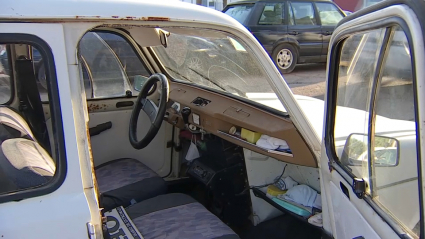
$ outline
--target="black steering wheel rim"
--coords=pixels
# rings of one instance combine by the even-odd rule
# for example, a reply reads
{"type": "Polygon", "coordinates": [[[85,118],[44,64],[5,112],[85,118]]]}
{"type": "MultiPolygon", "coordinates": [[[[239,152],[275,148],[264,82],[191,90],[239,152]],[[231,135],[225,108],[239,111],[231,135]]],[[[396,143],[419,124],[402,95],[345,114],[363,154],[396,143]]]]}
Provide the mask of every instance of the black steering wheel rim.
{"type": "Polygon", "coordinates": [[[169,88],[168,81],[165,75],[158,73],[150,76],[149,78],[143,86],[138,96],[133,109],[130,120],[129,129],[129,139],[132,146],[136,149],[143,149],[151,142],[158,132],[162,124],[166,109],[166,105],[168,101],[169,93],[169,88]],[[151,125],[146,135],[139,141],[137,138],[137,124],[139,116],[141,109],[145,112],[150,120],[151,125]],[[160,87],[161,94],[158,108],[155,103],[148,99],[147,98],[149,91],[157,82],[160,82],[161,89],[160,87]]]}

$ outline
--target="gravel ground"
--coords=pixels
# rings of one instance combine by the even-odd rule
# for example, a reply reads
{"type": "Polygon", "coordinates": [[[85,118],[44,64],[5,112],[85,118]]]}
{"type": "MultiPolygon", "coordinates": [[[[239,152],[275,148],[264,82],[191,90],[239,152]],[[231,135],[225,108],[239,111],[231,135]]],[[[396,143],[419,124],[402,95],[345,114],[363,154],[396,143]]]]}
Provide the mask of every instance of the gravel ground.
{"type": "Polygon", "coordinates": [[[326,64],[304,64],[296,66],[296,67],[292,73],[288,74],[283,74],[283,76],[289,86],[292,90],[294,94],[308,96],[324,100],[324,96],[326,89],[325,83],[326,77],[326,64]]]}

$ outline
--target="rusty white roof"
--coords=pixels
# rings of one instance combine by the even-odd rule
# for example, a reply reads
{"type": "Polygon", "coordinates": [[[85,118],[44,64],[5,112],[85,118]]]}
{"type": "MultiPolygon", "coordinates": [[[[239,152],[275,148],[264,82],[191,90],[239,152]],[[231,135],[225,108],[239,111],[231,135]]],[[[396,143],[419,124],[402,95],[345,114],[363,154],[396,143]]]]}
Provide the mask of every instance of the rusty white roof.
{"type": "Polygon", "coordinates": [[[175,0],[36,0],[9,0],[0,2],[0,20],[38,19],[65,20],[83,20],[81,21],[112,20],[145,21],[181,21],[188,22],[196,21],[214,23],[228,25],[234,25],[237,21],[218,11],[194,4],[186,3],[175,0]]]}

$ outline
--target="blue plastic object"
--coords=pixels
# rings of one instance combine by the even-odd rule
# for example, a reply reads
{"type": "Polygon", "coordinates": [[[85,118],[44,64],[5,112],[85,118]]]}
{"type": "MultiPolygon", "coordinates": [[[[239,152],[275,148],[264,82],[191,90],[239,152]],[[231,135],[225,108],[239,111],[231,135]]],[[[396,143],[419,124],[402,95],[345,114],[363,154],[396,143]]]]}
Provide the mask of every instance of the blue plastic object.
{"type": "Polygon", "coordinates": [[[298,215],[306,218],[310,216],[311,216],[311,212],[303,208],[297,206],[293,204],[286,201],[280,199],[276,197],[275,197],[271,199],[279,205],[287,210],[288,210],[298,215]]]}

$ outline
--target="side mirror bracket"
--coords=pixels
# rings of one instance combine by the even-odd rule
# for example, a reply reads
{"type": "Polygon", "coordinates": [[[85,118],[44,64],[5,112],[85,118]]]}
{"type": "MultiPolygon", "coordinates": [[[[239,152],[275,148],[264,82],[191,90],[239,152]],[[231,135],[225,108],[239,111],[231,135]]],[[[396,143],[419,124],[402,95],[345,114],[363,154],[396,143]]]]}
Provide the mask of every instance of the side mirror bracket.
{"type": "Polygon", "coordinates": [[[354,178],[352,187],[353,191],[358,198],[361,199],[364,197],[366,190],[366,181],[365,181],[362,179],[358,178],[354,178]]]}

